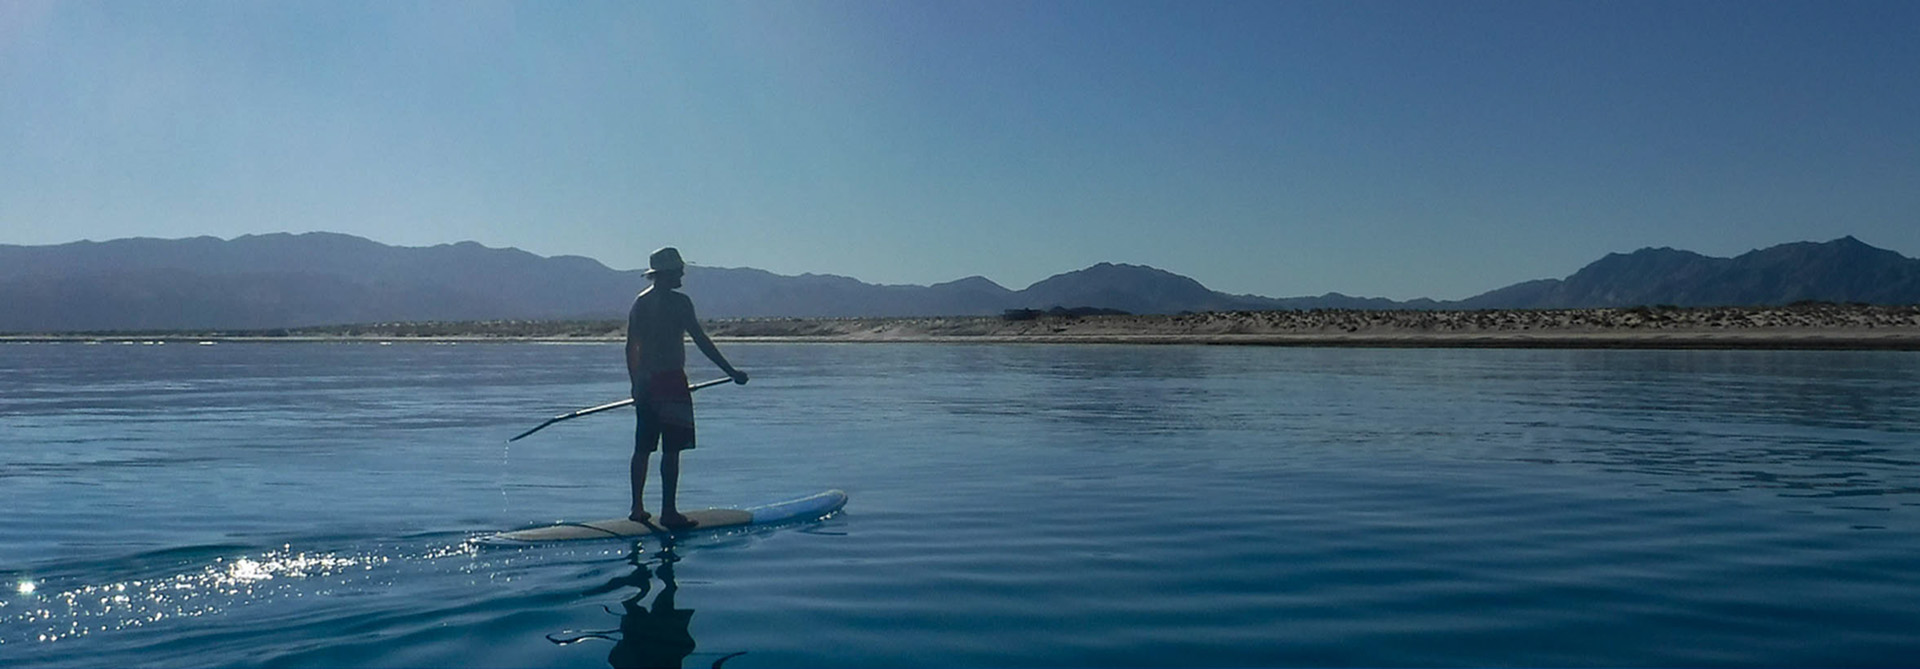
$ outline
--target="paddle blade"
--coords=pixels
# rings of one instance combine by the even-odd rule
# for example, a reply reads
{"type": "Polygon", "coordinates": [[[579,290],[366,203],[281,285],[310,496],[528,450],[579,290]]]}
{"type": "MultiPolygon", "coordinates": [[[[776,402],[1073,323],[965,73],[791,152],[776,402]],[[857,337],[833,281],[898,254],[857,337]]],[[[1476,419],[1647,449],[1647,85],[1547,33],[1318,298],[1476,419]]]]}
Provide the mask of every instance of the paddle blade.
{"type": "Polygon", "coordinates": [[[551,419],[543,423],[509,439],[508,442],[513,442],[532,434],[557,421],[559,419],[551,419]]]}

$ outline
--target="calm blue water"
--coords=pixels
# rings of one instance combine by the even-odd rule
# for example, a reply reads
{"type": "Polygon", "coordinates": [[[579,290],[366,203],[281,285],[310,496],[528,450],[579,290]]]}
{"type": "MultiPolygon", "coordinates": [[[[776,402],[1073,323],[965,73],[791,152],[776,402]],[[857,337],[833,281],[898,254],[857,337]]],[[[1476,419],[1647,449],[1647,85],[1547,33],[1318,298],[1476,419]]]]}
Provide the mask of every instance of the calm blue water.
{"type": "Polygon", "coordinates": [[[0,663],[9,666],[626,666],[679,661],[687,666],[1478,665],[1893,665],[1920,656],[1920,354],[1904,353],[1263,349],[1200,347],[881,345],[731,345],[725,349],[755,380],[700,393],[701,447],[688,455],[681,499],[690,507],[749,505],[838,486],[852,495],[846,511],[822,521],[724,536],[501,549],[466,542],[484,531],[623,514],[631,417],[618,413],[562,423],[508,447],[503,440],[557,412],[619,398],[626,388],[616,345],[252,344],[129,346],[70,344],[0,345],[0,663]]]}

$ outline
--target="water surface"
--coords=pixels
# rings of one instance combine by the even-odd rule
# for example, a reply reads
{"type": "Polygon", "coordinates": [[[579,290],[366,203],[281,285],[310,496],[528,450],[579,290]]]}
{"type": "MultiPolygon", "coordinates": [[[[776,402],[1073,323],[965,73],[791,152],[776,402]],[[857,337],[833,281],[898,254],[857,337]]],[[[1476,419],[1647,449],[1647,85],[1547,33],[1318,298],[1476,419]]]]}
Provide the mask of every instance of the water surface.
{"type": "Polygon", "coordinates": [[[617,398],[626,390],[617,345],[331,344],[0,345],[0,578],[0,663],[12,666],[622,666],[676,660],[688,666],[1473,665],[1891,665],[1920,656],[1920,444],[1920,356],[1912,353],[1294,349],[1117,346],[729,345],[727,352],[755,381],[700,392],[701,447],[688,455],[682,496],[688,506],[742,506],[837,487],[852,495],[846,511],[816,523],[690,539],[481,550],[466,540],[490,530],[622,514],[631,418],[611,414],[562,423],[509,446],[503,440],[552,414],[617,398]]]}

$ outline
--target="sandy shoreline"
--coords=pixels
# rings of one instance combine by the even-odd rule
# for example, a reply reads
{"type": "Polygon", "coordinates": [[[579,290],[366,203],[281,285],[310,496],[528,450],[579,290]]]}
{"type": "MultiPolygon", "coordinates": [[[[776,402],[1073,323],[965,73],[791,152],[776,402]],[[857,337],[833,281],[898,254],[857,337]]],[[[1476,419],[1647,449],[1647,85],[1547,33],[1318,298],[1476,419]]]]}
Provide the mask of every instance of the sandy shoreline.
{"type": "MultiPolygon", "coordinates": [[[[1375,311],[1347,310],[1215,312],[1169,316],[1044,316],[1020,320],[997,317],[882,318],[771,318],[714,320],[707,323],[708,332],[722,342],[904,342],[1030,344],[1162,344],[1356,347],[1920,350],[1920,306],[1812,305],[1768,308],[1663,308],[1453,311],[1375,311]]],[[[264,331],[35,334],[0,336],[0,342],[198,343],[367,341],[428,343],[495,342],[598,342],[619,340],[623,323],[616,321],[492,321],[455,323],[396,323],[264,331]]]]}
{"type": "Polygon", "coordinates": [[[1043,317],[1029,320],[994,318],[872,319],[815,320],[799,319],[751,319],[717,322],[708,330],[718,338],[777,341],[922,341],[1017,343],[1104,343],[1370,347],[1551,348],[1862,349],[1920,350],[1920,307],[1811,305],[1775,308],[1404,311],[1331,310],[1198,313],[1172,316],[1043,317]]]}

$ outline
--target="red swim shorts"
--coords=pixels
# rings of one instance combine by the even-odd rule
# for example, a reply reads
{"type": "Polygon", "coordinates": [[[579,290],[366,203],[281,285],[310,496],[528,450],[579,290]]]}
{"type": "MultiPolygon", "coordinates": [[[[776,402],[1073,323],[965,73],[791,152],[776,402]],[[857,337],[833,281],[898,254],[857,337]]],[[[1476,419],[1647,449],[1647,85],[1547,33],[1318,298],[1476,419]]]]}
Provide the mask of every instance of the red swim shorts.
{"type": "Polygon", "coordinates": [[[650,453],[662,447],[670,451],[688,450],[695,447],[695,427],[692,400],[687,377],[683,370],[667,370],[652,374],[643,388],[639,389],[635,396],[637,418],[635,451],[650,453]]]}

